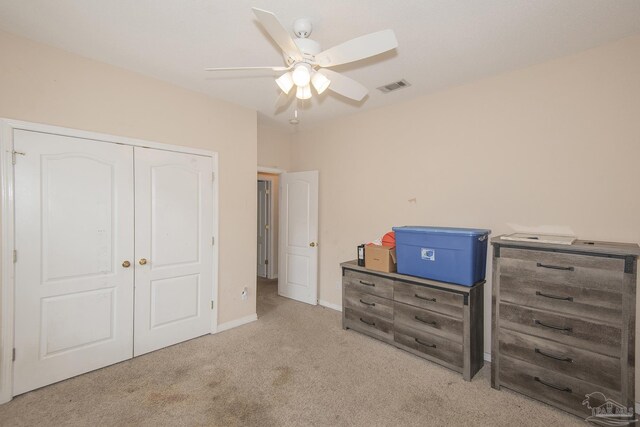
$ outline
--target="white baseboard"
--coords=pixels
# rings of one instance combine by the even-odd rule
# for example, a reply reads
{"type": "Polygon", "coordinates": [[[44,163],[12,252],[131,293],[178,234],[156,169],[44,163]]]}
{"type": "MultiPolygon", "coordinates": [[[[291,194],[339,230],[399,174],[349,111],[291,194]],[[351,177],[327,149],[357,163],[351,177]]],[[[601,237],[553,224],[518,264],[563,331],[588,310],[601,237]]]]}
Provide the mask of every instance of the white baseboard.
{"type": "Polygon", "coordinates": [[[318,303],[320,305],[337,311],[342,312],[342,306],[340,305],[335,304],[327,302],[328,301],[319,300],[318,303]]]}
{"type": "Polygon", "coordinates": [[[635,412],[636,414],[640,414],[640,402],[635,402],[635,412]]]}
{"type": "Polygon", "coordinates": [[[254,314],[230,321],[224,323],[218,324],[216,333],[222,332],[227,330],[247,324],[257,320],[257,314],[254,314]]]}

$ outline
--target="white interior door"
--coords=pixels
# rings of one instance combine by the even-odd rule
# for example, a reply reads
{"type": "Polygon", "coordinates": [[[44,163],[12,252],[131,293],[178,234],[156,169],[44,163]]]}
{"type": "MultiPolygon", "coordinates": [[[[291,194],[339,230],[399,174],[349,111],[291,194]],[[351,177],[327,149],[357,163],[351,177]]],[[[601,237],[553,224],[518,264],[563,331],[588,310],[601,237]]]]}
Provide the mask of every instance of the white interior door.
{"type": "Polygon", "coordinates": [[[14,148],[20,155],[15,166],[15,231],[16,235],[15,294],[15,330],[14,395],[133,357],[133,268],[123,266],[124,260],[133,263],[133,147],[23,130],[14,130],[14,148]]]}
{"type": "Polygon", "coordinates": [[[211,332],[212,321],[213,251],[213,165],[210,157],[135,147],[135,251],[136,255],[135,282],[135,324],[134,355],[139,355],[211,332]]]}
{"type": "Polygon", "coordinates": [[[280,175],[280,183],[279,270],[278,291],[280,295],[313,305],[317,305],[318,223],[318,170],[305,172],[287,173],[280,175]]]}
{"type": "Polygon", "coordinates": [[[258,209],[257,232],[257,272],[258,276],[266,278],[268,275],[268,250],[269,246],[268,237],[268,230],[269,222],[268,218],[269,214],[269,205],[268,201],[269,195],[269,186],[267,181],[258,181],[257,201],[258,209]]]}

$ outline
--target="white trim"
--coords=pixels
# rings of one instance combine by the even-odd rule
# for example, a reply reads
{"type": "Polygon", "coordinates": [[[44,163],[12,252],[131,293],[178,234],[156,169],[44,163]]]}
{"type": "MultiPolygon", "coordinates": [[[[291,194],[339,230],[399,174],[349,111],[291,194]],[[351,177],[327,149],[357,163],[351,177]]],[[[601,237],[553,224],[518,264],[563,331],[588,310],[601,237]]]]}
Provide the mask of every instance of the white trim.
{"type": "Polygon", "coordinates": [[[213,200],[214,223],[213,228],[214,245],[213,252],[213,285],[214,310],[211,327],[212,334],[218,329],[217,317],[218,313],[219,219],[219,167],[218,156],[216,152],[188,147],[161,143],[49,125],[0,118],[0,227],[2,235],[0,266],[2,274],[0,278],[0,404],[12,400],[13,380],[13,364],[12,357],[14,337],[14,273],[13,252],[15,248],[14,223],[14,190],[12,157],[13,147],[13,133],[15,129],[38,132],[104,142],[114,143],[203,156],[212,158],[214,175],[213,200]]]}
{"type": "Polygon", "coordinates": [[[257,168],[257,172],[259,173],[263,173],[280,174],[287,172],[287,171],[282,169],[270,167],[258,166],[257,168]]]}
{"type": "Polygon", "coordinates": [[[237,319],[219,324],[218,328],[216,333],[218,333],[234,328],[250,323],[257,320],[257,314],[254,314],[237,319]]]}
{"type": "Polygon", "coordinates": [[[635,405],[635,412],[636,414],[640,414],[640,402],[637,402],[636,400],[635,405]]]}
{"type": "Polygon", "coordinates": [[[207,157],[213,157],[218,156],[216,152],[184,146],[156,142],[126,137],[81,130],[43,124],[14,120],[12,119],[0,118],[0,122],[6,124],[12,129],[16,129],[46,133],[63,136],[68,136],[102,142],[109,142],[146,148],[152,148],[167,151],[199,155],[207,157]]]}
{"type": "Polygon", "coordinates": [[[326,301],[320,300],[319,299],[318,304],[321,306],[331,309],[341,312],[342,312],[342,306],[340,305],[331,303],[326,301]]]}
{"type": "Polygon", "coordinates": [[[214,304],[212,317],[211,332],[216,333],[218,325],[219,301],[218,285],[219,283],[219,196],[219,162],[218,153],[214,152],[212,156],[214,177],[213,178],[213,210],[214,214],[213,225],[213,276],[213,288],[212,292],[213,304],[214,304]]]}
{"type": "Polygon", "coordinates": [[[485,351],[483,355],[484,357],[484,361],[486,361],[490,363],[491,361],[491,353],[486,352],[485,351]]]}
{"type": "Polygon", "coordinates": [[[13,372],[13,363],[12,359],[14,336],[13,338],[14,324],[14,273],[13,252],[15,247],[14,236],[14,195],[12,154],[13,150],[12,127],[6,122],[0,120],[0,145],[1,149],[0,156],[0,214],[2,239],[1,254],[0,300],[0,404],[12,400],[13,372]]]}

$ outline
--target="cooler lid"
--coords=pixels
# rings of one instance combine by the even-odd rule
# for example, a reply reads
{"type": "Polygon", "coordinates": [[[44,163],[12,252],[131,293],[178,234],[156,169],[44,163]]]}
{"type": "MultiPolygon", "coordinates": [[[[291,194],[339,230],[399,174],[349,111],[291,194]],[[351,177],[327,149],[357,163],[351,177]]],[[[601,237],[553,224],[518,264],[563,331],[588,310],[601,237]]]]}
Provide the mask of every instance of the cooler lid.
{"type": "Polygon", "coordinates": [[[491,234],[491,230],[485,229],[464,228],[448,227],[419,226],[418,226],[404,226],[400,227],[394,227],[392,228],[394,232],[410,232],[434,234],[440,234],[464,236],[469,236],[474,237],[491,234]]]}

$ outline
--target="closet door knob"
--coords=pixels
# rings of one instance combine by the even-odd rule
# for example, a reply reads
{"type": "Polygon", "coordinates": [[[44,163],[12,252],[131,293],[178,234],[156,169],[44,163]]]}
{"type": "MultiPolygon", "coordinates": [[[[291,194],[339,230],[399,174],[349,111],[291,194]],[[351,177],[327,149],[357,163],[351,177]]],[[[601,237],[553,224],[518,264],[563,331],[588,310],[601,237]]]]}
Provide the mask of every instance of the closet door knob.
{"type": "Polygon", "coordinates": [[[143,265],[147,264],[147,259],[143,258],[142,257],[139,261],[140,266],[141,265],[143,265]]]}
{"type": "Polygon", "coordinates": [[[126,260],[122,263],[122,267],[126,268],[130,267],[131,263],[127,260],[126,260]]]}

